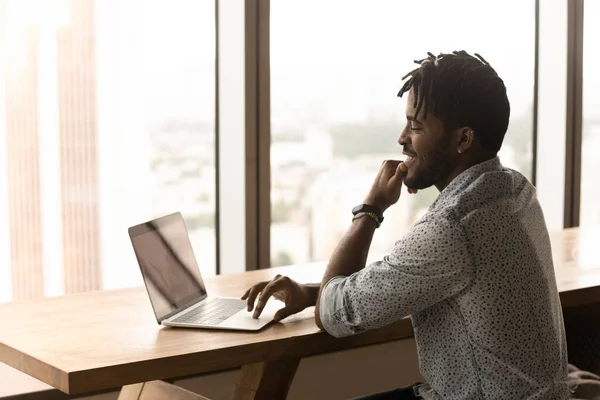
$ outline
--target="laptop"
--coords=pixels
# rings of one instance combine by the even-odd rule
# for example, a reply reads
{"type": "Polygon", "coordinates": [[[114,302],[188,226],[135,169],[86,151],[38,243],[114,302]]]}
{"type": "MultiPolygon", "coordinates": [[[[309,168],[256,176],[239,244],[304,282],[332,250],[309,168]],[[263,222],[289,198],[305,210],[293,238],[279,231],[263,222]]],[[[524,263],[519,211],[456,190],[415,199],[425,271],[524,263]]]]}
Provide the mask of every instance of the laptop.
{"type": "Polygon", "coordinates": [[[253,318],[252,313],[247,311],[247,302],[238,298],[210,297],[207,293],[190,241],[184,220],[180,211],[128,228],[129,235],[157,321],[161,326],[256,331],[261,329],[271,322],[276,311],[283,307],[283,303],[273,299],[269,300],[259,318],[253,318]]]}

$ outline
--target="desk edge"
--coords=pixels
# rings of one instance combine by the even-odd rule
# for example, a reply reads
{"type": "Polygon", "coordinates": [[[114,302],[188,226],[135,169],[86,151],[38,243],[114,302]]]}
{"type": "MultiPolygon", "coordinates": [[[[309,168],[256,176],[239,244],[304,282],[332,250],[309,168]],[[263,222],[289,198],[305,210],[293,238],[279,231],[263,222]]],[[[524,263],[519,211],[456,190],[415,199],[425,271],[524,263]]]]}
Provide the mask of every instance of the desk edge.
{"type": "Polygon", "coordinates": [[[62,370],[21,351],[0,342],[0,361],[22,372],[66,393],[69,393],[69,373],[62,370]]]}
{"type": "Polygon", "coordinates": [[[334,338],[321,331],[305,335],[232,347],[205,352],[193,353],[142,361],[78,371],[73,371],[68,374],[68,394],[80,394],[115,389],[128,384],[159,379],[171,379],[231,369],[258,362],[282,360],[294,358],[300,358],[335,352],[411,338],[414,336],[410,319],[406,318],[390,326],[358,335],[340,339],[334,338]],[[272,346],[277,342],[286,342],[278,346],[272,346]]]}

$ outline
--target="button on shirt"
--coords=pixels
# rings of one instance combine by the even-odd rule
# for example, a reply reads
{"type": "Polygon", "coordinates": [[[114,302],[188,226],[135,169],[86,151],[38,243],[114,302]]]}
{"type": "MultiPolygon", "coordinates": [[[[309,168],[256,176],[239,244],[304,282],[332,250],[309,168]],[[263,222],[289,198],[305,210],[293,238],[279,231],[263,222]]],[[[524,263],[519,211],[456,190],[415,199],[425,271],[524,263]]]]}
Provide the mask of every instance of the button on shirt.
{"type": "Polygon", "coordinates": [[[411,315],[418,350],[421,373],[427,382],[415,389],[424,399],[504,399],[568,399],[567,354],[562,312],[555,279],[550,242],[542,211],[533,186],[522,174],[502,166],[497,157],[474,166],[460,174],[440,194],[427,213],[394,248],[389,255],[348,277],[333,277],[323,290],[320,305],[320,318],[326,331],[337,338],[387,325],[411,315]]]}

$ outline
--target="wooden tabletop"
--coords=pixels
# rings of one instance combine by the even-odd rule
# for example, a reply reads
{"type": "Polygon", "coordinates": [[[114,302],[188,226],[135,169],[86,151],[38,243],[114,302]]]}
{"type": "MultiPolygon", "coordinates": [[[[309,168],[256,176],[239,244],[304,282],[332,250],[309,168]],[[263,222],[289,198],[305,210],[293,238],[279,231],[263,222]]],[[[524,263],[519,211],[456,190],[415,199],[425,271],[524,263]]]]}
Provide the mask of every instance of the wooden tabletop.
{"type": "MultiPolygon", "coordinates": [[[[0,305],[0,361],[67,393],[77,394],[116,388],[126,384],[192,375],[262,362],[291,359],[389,341],[412,336],[412,328],[408,318],[382,329],[343,339],[335,339],[319,331],[310,315],[289,322],[275,324],[258,333],[163,328],[156,324],[147,294],[143,288],[96,292],[0,305]]],[[[586,230],[571,229],[552,235],[556,271],[563,306],[567,307],[600,302],[600,229],[586,230]]],[[[240,296],[252,283],[270,278],[279,272],[304,282],[319,282],[324,266],[319,264],[263,270],[205,279],[210,295],[240,296]]]]}

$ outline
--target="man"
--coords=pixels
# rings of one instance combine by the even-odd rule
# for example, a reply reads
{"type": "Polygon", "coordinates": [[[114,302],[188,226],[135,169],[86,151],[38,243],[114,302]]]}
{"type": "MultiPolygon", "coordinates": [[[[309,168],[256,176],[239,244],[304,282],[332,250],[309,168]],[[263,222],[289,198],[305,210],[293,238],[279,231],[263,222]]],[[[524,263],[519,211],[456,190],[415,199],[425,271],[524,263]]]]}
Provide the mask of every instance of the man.
{"type": "Polygon", "coordinates": [[[260,292],[254,315],[259,315],[270,295],[281,298],[287,305],[275,316],[278,320],[314,304],[316,325],[336,337],[351,335],[390,324],[406,316],[411,316],[418,348],[421,373],[427,383],[376,395],[378,399],[568,399],[566,346],[560,301],[557,290],[548,233],[534,187],[520,173],[502,166],[497,156],[508,126],[510,107],[503,81],[482,57],[459,51],[418,60],[419,67],[409,73],[399,95],[409,92],[406,110],[407,123],[398,140],[407,158],[403,161],[385,161],[362,205],[355,208],[353,222],[331,258],[320,285],[302,285],[283,276],[255,285],[244,296],[251,311],[260,292]],[[398,201],[403,183],[410,193],[435,185],[441,193],[429,210],[395,246],[392,252],[381,260],[365,266],[371,240],[387,209],[398,201]]]}

